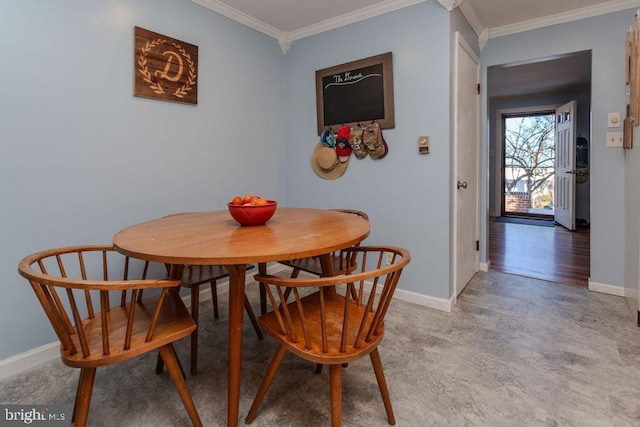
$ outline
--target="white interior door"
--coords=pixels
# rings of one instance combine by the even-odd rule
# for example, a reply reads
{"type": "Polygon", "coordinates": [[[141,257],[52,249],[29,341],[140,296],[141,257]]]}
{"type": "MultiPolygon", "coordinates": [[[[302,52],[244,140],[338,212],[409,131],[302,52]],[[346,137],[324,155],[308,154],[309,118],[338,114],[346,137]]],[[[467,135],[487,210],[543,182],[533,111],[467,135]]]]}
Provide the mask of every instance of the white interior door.
{"type": "Polygon", "coordinates": [[[576,101],[572,101],[556,109],[555,167],[554,194],[554,218],[557,223],[570,230],[575,230],[575,194],[576,174],[575,176],[576,148],[575,138],[576,132],[576,101]]]}
{"type": "Polygon", "coordinates": [[[480,72],[480,59],[460,35],[456,32],[454,107],[454,134],[453,153],[455,169],[453,173],[453,181],[454,227],[453,270],[456,296],[461,292],[478,270],[478,227],[479,151],[479,94],[478,88],[480,72]]]}

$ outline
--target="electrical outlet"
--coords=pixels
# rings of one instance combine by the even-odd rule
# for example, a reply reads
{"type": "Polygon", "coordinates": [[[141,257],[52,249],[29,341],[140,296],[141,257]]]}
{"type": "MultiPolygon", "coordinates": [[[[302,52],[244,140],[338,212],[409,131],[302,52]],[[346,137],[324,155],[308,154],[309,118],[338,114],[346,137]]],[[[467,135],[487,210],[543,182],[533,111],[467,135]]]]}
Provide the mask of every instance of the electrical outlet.
{"type": "Polygon", "coordinates": [[[622,147],[623,145],[623,132],[607,132],[606,135],[607,140],[606,145],[608,147],[622,147]]]}
{"type": "Polygon", "coordinates": [[[393,254],[391,253],[386,253],[385,261],[387,265],[390,265],[392,262],[392,258],[393,254]]]}

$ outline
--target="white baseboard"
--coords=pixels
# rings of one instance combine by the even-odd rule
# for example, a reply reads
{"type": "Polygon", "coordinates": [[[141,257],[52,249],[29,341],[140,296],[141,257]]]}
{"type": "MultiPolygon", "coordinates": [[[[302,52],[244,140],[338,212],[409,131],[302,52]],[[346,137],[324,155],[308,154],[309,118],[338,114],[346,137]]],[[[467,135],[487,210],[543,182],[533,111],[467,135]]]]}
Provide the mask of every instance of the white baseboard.
{"type": "Polygon", "coordinates": [[[588,288],[590,291],[602,293],[611,295],[625,297],[625,291],[624,287],[605,284],[594,282],[589,278],[588,288]]]}
{"type": "MultiPolygon", "coordinates": [[[[429,308],[450,313],[455,301],[455,296],[452,296],[449,300],[440,298],[437,298],[409,291],[396,288],[393,298],[396,299],[407,302],[412,303],[429,308]]],[[[365,281],[365,290],[369,293],[372,287],[372,283],[368,281],[365,281]]],[[[381,291],[381,287],[377,287],[378,295],[381,291]]]]}
{"type": "Polygon", "coordinates": [[[1,361],[0,362],[0,380],[37,366],[41,364],[55,359],[60,357],[60,342],[56,341],[33,349],[1,361]]]}
{"type": "Polygon", "coordinates": [[[479,270],[483,272],[487,272],[490,270],[491,266],[490,261],[485,262],[487,263],[479,263],[479,270]]]}
{"type": "Polygon", "coordinates": [[[454,304],[453,297],[449,299],[438,298],[400,289],[396,289],[394,296],[394,298],[404,301],[416,304],[430,308],[450,313],[454,304]]]}

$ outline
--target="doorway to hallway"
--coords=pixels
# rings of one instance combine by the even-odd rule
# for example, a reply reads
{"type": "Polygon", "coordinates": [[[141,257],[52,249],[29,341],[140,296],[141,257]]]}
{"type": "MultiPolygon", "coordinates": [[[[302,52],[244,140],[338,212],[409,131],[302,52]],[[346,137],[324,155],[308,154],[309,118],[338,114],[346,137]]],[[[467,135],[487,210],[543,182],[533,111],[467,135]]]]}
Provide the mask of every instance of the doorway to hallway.
{"type": "MultiPolygon", "coordinates": [[[[590,241],[589,237],[590,209],[589,141],[591,124],[591,51],[564,54],[548,58],[531,59],[516,63],[491,66],[487,68],[487,87],[489,130],[488,148],[489,172],[488,198],[489,214],[489,225],[487,233],[489,247],[487,259],[491,268],[515,274],[583,286],[588,286],[590,263],[590,241]],[[566,140],[575,142],[571,147],[578,146],[574,155],[577,161],[576,167],[561,174],[579,177],[572,199],[575,203],[574,212],[569,215],[576,222],[577,228],[573,233],[558,225],[550,227],[494,222],[494,218],[504,215],[502,197],[505,192],[503,136],[504,128],[502,114],[537,113],[554,110],[575,99],[577,107],[572,115],[576,125],[573,136],[566,140]],[[579,163],[582,158],[584,167],[579,163]]],[[[554,202],[552,206],[555,215],[558,206],[555,201],[559,187],[554,180],[553,187],[547,189],[554,192],[554,202]]],[[[556,156],[560,151],[555,146],[556,156]]]]}

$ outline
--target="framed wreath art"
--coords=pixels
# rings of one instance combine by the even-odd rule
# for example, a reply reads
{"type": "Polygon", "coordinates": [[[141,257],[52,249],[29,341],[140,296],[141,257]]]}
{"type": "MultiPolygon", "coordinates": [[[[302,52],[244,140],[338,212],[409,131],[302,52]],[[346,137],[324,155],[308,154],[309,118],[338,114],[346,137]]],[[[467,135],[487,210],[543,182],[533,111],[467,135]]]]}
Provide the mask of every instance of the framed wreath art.
{"type": "Polygon", "coordinates": [[[135,26],[134,69],[134,96],[192,104],[197,104],[198,50],[197,46],[135,26]]]}

